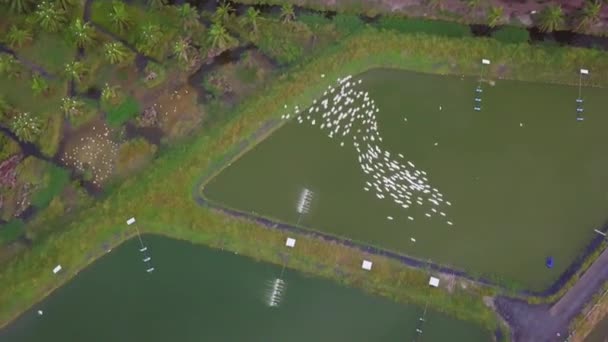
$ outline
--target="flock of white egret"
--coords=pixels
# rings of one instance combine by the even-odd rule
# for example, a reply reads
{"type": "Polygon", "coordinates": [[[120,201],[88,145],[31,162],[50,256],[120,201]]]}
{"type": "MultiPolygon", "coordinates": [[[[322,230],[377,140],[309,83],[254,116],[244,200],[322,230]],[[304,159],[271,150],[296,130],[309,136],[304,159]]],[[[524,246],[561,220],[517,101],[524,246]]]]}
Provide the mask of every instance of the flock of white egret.
{"type": "MultiPolygon", "coordinates": [[[[339,139],[339,144],[343,147],[347,144],[352,145],[357,151],[359,164],[362,170],[370,178],[362,188],[366,191],[373,191],[379,200],[388,199],[406,210],[416,206],[423,208],[426,219],[436,216],[444,220],[449,226],[453,225],[444,210],[446,206],[452,206],[438,189],[431,186],[426,172],[417,168],[413,162],[409,161],[401,154],[394,155],[379,146],[383,139],[378,130],[378,121],[376,116],[380,111],[367,91],[357,89],[363,80],[354,81],[351,75],[343,78],[338,78],[336,86],[329,86],[320,99],[314,101],[308,109],[303,111],[296,105],[293,112],[282,115],[282,119],[287,120],[294,116],[299,124],[305,123],[319,127],[322,131],[327,132],[329,138],[339,139]]],[[[415,217],[410,215],[407,220],[414,221],[415,217]]],[[[393,216],[387,216],[387,220],[393,220],[393,216]]]]}

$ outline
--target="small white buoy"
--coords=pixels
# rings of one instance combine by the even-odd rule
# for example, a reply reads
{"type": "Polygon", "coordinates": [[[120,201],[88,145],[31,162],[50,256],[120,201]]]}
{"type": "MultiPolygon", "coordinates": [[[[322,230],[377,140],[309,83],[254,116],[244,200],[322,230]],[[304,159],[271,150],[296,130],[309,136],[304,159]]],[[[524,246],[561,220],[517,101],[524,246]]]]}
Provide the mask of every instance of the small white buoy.
{"type": "Polygon", "coordinates": [[[523,123],[520,122],[519,126],[520,124],[520,127],[523,127],[523,123]]]}
{"type": "Polygon", "coordinates": [[[410,242],[416,242],[416,239],[412,237],[410,240],[412,241],[410,242]]]}
{"type": "Polygon", "coordinates": [[[43,315],[43,311],[41,310],[39,310],[37,311],[38,315],[42,316],[43,315]]]}
{"type": "Polygon", "coordinates": [[[321,74],[321,77],[324,78],[325,76],[325,74],[321,74]]]}
{"type": "Polygon", "coordinates": [[[393,220],[393,217],[391,216],[387,216],[388,221],[389,220],[393,220]]]}
{"type": "Polygon", "coordinates": [[[442,106],[440,104],[439,108],[440,112],[442,110],[442,106]]]}
{"type": "Polygon", "coordinates": [[[288,237],[286,241],[286,246],[291,248],[295,247],[296,240],[293,238],[288,237]]]}
{"type": "Polygon", "coordinates": [[[438,142],[436,142],[435,141],[434,146],[438,146],[438,142]]]}

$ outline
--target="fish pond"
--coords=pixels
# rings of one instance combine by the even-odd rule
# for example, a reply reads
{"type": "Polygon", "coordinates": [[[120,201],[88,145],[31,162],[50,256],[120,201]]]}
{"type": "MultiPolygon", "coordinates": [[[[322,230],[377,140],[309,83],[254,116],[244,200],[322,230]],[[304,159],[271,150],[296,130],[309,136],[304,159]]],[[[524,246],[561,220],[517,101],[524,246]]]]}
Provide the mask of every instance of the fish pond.
{"type": "Polygon", "coordinates": [[[482,342],[493,340],[490,333],[471,323],[456,320],[430,310],[426,312],[424,325],[419,326],[419,317],[424,313],[424,308],[395,303],[383,298],[369,295],[353,288],[342,287],[328,280],[311,277],[279,266],[263,263],[229,252],[216,250],[158,236],[143,236],[154,271],[146,273],[148,265],[142,261],[139,243],[136,239],[130,240],[101,258],[43,301],[37,304],[0,332],[0,340],[13,342],[54,341],[299,341],[443,341],[448,340],[482,342]],[[274,284],[280,276],[281,282],[273,297],[274,284]],[[416,332],[417,327],[423,330],[422,336],[416,332]]]}
{"type": "Polygon", "coordinates": [[[505,284],[540,291],[552,284],[579,255],[608,217],[608,159],[605,154],[608,142],[605,136],[608,120],[602,110],[608,103],[607,90],[581,87],[583,121],[577,121],[578,87],[498,80],[495,84],[482,83],[479,93],[477,78],[433,75],[386,69],[374,69],[357,76],[339,80],[315,101],[284,109],[284,125],[206,183],[203,191],[206,198],[217,204],[260,215],[465,270],[474,275],[484,275],[505,284]]]}

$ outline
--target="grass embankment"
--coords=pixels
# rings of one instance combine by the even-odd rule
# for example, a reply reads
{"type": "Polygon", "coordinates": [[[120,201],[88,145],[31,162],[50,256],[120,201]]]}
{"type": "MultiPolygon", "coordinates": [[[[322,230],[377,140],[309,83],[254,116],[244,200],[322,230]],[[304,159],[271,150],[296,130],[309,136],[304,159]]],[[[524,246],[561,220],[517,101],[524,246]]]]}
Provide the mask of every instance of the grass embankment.
{"type": "MultiPolygon", "coordinates": [[[[280,259],[277,252],[283,244],[284,233],[265,229],[253,223],[234,219],[198,206],[192,199],[192,192],[200,176],[232,148],[254,132],[269,119],[278,117],[284,104],[292,105],[310,101],[338,77],[376,67],[396,67],[427,72],[477,74],[481,56],[494,59],[490,74],[495,76],[503,63],[509,71],[503,76],[515,79],[551,82],[574,83],[578,80],[575,72],[581,63],[594,71],[594,84],[605,85],[608,78],[608,57],[602,53],[580,49],[559,49],[533,48],[527,45],[502,46],[494,40],[469,38],[456,40],[420,35],[405,35],[367,30],[335,46],[308,63],[297,66],[258,96],[253,96],[231,113],[215,116],[221,119],[201,134],[162,152],[160,157],[144,172],[125,181],[107,197],[89,208],[73,214],[69,223],[62,227],[46,222],[27,228],[38,233],[39,239],[32,249],[19,255],[6,265],[0,273],[0,324],[5,324],[63,283],[104,252],[99,246],[105,243],[117,244],[127,237],[125,219],[136,216],[142,230],[213,246],[225,241],[225,247],[261,260],[278,263],[280,259]],[[64,266],[65,274],[61,277],[54,276],[51,271],[58,262],[64,266]]],[[[373,275],[359,271],[359,262],[363,256],[361,252],[301,236],[288,267],[324,276],[399,300],[422,304],[428,300],[430,307],[458,317],[477,322],[490,329],[496,328],[498,323],[492,311],[484,306],[481,297],[483,290],[457,291],[451,295],[442,290],[430,291],[426,284],[426,274],[375,256],[373,275]],[[336,264],[341,271],[336,273],[336,264]]]]}
{"type": "Polygon", "coordinates": [[[605,282],[601,289],[592,299],[583,311],[571,322],[570,327],[572,334],[572,342],[583,342],[587,336],[591,333],[597,324],[603,319],[608,316],[608,282],[605,282]]]}

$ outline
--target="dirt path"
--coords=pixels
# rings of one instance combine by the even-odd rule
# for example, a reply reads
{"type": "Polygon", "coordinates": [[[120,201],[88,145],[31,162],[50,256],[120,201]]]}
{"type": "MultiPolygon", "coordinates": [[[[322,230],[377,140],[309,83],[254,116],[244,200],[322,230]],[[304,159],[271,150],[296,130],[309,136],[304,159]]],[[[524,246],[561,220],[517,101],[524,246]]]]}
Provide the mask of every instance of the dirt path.
{"type": "Polygon", "coordinates": [[[542,342],[565,341],[569,333],[569,324],[582,310],[608,279],[608,249],[606,249],[587,271],[583,275],[575,285],[557,302],[553,305],[531,305],[523,301],[502,297],[497,298],[496,305],[499,312],[509,323],[512,328],[515,342],[542,342]]]}

